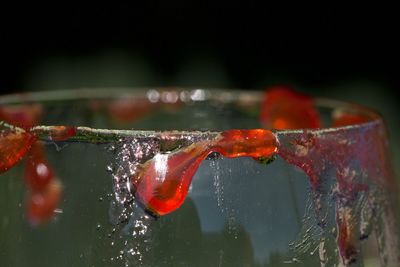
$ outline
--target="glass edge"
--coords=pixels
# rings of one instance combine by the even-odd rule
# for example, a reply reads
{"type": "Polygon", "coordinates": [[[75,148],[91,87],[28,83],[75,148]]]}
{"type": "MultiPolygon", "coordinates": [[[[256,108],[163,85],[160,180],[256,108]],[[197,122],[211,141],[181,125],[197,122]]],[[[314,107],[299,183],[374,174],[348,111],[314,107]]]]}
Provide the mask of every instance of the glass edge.
{"type": "MultiPolygon", "coordinates": [[[[139,97],[142,99],[147,99],[147,93],[152,90],[162,93],[174,92],[179,93],[185,92],[191,94],[201,92],[205,96],[198,100],[193,100],[193,102],[200,101],[221,101],[227,103],[234,102],[244,98],[248,101],[261,102],[265,91],[252,89],[248,90],[238,89],[203,88],[199,87],[158,87],[124,88],[120,88],[87,88],[69,89],[50,91],[39,91],[0,95],[0,105],[4,105],[39,102],[48,102],[66,100],[85,100],[93,98],[100,99],[116,99],[124,97],[139,97]]],[[[309,133],[321,134],[338,131],[349,130],[366,127],[372,127],[383,123],[383,119],[379,113],[371,108],[356,104],[334,99],[314,97],[315,104],[319,107],[332,108],[346,108],[351,110],[360,111],[367,114],[372,118],[371,121],[347,126],[321,128],[315,129],[305,129],[271,130],[277,135],[309,133]]],[[[179,134],[220,133],[221,131],[186,131],[182,130],[166,131],[121,130],[117,129],[98,129],[82,126],[82,128],[93,131],[106,131],[124,136],[133,135],[152,135],[160,133],[164,133],[179,134]]],[[[39,125],[34,128],[42,128],[51,127],[50,125],[39,125]]]]}

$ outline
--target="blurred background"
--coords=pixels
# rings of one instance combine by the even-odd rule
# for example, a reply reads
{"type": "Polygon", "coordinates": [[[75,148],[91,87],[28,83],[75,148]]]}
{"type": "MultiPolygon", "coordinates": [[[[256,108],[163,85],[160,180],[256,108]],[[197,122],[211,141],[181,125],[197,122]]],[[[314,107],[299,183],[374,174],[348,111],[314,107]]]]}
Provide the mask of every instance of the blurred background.
{"type": "Polygon", "coordinates": [[[396,170],[400,174],[400,154],[399,121],[396,115],[400,112],[399,97],[395,90],[399,87],[398,65],[399,59],[399,42],[396,37],[397,20],[394,11],[383,10],[376,6],[341,7],[339,12],[331,7],[310,8],[303,11],[294,6],[276,7],[262,7],[251,1],[240,3],[224,1],[209,6],[189,4],[184,1],[166,1],[162,3],[132,3],[114,4],[97,2],[93,4],[26,5],[2,8],[0,17],[1,63],[0,89],[2,94],[25,91],[52,90],[85,87],[131,87],[164,86],[217,87],[262,89],[273,84],[290,84],[307,93],[355,102],[373,107],[384,115],[389,128],[396,170]]]}

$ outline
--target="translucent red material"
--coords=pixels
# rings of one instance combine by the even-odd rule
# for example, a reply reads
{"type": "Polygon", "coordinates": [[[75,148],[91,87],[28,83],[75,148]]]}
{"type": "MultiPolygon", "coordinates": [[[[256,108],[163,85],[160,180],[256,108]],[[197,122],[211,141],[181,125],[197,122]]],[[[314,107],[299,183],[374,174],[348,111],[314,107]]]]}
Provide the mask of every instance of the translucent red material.
{"type": "Polygon", "coordinates": [[[26,130],[18,130],[11,127],[7,127],[2,130],[0,128],[0,173],[7,170],[18,162],[27,152],[36,139],[34,135],[29,132],[29,128],[30,128],[37,124],[42,113],[42,107],[38,104],[30,104],[32,105],[0,106],[0,121],[4,121],[12,125],[26,130]]]}
{"type": "Polygon", "coordinates": [[[245,156],[257,158],[260,157],[268,157],[275,153],[277,148],[277,142],[274,134],[270,131],[262,129],[255,129],[251,130],[232,130],[226,131],[222,133],[222,139],[217,143],[213,149],[214,151],[219,153],[226,157],[232,158],[236,157],[245,156]]]}
{"type": "Polygon", "coordinates": [[[71,137],[75,136],[77,131],[75,126],[55,126],[52,130],[50,134],[50,138],[55,141],[63,141],[67,140],[71,137]]]}
{"type": "MultiPolygon", "coordinates": [[[[27,188],[27,216],[30,224],[37,225],[47,221],[54,215],[54,209],[59,205],[62,189],[61,182],[55,179],[55,174],[46,158],[43,144],[36,141],[36,136],[31,132],[31,128],[38,124],[41,118],[42,113],[42,109],[41,105],[36,104],[34,105],[23,105],[3,107],[0,108],[0,119],[5,121],[15,126],[22,128],[17,130],[7,129],[0,132],[0,172],[6,171],[27,154],[24,177],[27,188]]],[[[67,126],[58,126],[53,128],[50,134],[50,138],[55,141],[62,141],[68,139],[76,134],[76,128],[67,126]]]]}
{"type": "Polygon", "coordinates": [[[263,126],[268,129],[290,129],[313,128],[319,128],[321,125],[318,113],[314,106],[313,99],[310,97],[294,91],[290,88],[286,86],[275,86],[267,90],[262,103],[262,107],[260,116],[260,120],[263,126]]]}
{"type": "Polygon", "coordinates": [[[23,131],[17,131],[10,129],[6,129],[4,130],[0,130],[0,173],[5,172],[17,163],[27,152],[36,139],[33,135],[27,132],[23,131]]]}
{"type": "Polygon", "coordinates": [[[32,104],[30,105],[26,105],[6,106],[0,107],[0,119],[13,125],[27,130],[28,129],[38,124],[39,121],[42,114],[42,106],[38,104],[32,104]]]}
{"type": "Polygon", "coordinates": [[[43,190],[50,182],[53,179],[54,173],[44,154],[44,148],[42,143],[36,142],[32,147],[28,154],[26,162],[25,173],[25,179],[26,183],[31,190],[43,190]]]}
{"type": "Polygon", "coordinates": [[[144,116],[149,114],[155,107],[155,105],[146,101],[140,101],[131,99],[121,99],[115,100],[111,102],[107,105],[107,110],[110,117],[119,122],[124,123],[128,123],[139,119],[144,116]]]}
{"type": "Polygon", "coordinates": [[[53,217],[55,209],[57,208],[61,199],[62,191],[62,187],[61,182],[56,179],[52,179],[49,184],[45,186],[42,190],[32,190],[28,192],[27,205],[27,215],[29,222],[33,225],[38,225],[46,222],[53,217]]]}
{"type": "Polygon", "coordinates": [[[174,153],[168,154],[159,154],[143,165],[139,174],[137,177],[133,177],[132,182],[135,189],[135,194],[139,201],[151,212],[155,215],[164,215],[173,211],[180,207],[186,196],[193,176],[201,163],[210,152],[210,148],[208,142],[200,142],[174,153]]]}
{"type": "Polygon", "coordinates": [[[332,127],[336,127],[352,125],[358,124],[365,123],[371,120],[371,118],[365,115],[359,114],[354,114],[342,113],[335,116],[334,116],[333,120],[332,127]]]}
{"type": "Polygon", "coordinates": [[[222,133],[219,139],[212,141],[202,141],[193,144],[176,152],[168,154],[157,154],[154,158],[143,164],[137,176],[132,178],[132,184],[135,190],[135,195],[138,199],[149,211],[158,216],[167,214],[175,210],[181,206],[188,192],[193,177],[201,163],[210,153],[217,152],[227,157],[231,158],[244,156],[253,157],[270,157],[276,152],[277,146],[277,142],[274,135],[271,131],[259,129],[253,130],[230,130],[222,133]]]}

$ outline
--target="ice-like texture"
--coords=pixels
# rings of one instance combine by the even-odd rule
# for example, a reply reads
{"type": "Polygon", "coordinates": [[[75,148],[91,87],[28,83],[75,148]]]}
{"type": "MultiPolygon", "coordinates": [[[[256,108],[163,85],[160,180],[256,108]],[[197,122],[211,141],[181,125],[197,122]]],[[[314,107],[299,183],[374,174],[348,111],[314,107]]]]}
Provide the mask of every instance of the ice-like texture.
{"type": "MultiPolygon", "coordinates": [[[[390,185],[394,184],[388,163],[385,131],[381,121],[375,121],[356,127],[348,127],[332,130],[303,130],[288,132],[276,132],[278,141],[265,140],[273,135],[264,130],[232,130],[215,137],[181,142],[171,151],[161,151],[162,140],[151,139],[139,142],[135,140],[124,140],[117,151],[118,168],[112,168],[117,200],[122,203],[135,199],[153,215],[159,216],[176,210],[183,202],[189,189],[192,177],[201,163],[210,153],[217,152],[227,157],[249,156],[258,159],[264,156],[270,158],[278,148],[278,155],[291,164],[300,168],[308,175],[311,195],[310,209],[303,220],[304,227],[299,241],[291,245],[300,259],[304,254],[319,255],[321,266],[344,266],[361,264],[360,259],[361,242],[365,239],[376,229],[385,266],[395,266],[400,262],[394,248],[400,247],[396,238],[398,229],[394,229],[395,218],[389,203],[383,192],[395,193],[390,185]]],[[[215,180],[216,186],[217,202],[223,198],[218,175],[215,180]]],[[[218,166],[213,168],[218,172],[218,166]]],[[[295,256],[292,261],[298,260],[295,256]]]]}
{"type": "Polygon", "coordinates": [[[326,255],[327,251],[332,254],[335,250],[325,250],[321,255],[321,265],[326,264],[330,266],[333,262],[343,267],[358,261],[362,240],[368,237],[375,225],[380,243],[380,247],[383,257],[384,266],[399,266],[400,260],[395,250],[399,248],[397,237],[399,232],[394,226],[395,218],[389,203],[390,197],[395,194],[395,182],[390,171],[389,159],[386,154],[388,150],[386,133],[381,121],[376,121],[356,127],[349,127],[340,129],[316,131],[309,130],[287,133],[278,133],[279,145],[279,155],[289,163],[298,167],[306,173],[310,180],[312,203],[317,224],[322,232],[320,236],[321,243],[331,242],[334,235],[338,253],[336,261],[334,255],[326,255]]]}

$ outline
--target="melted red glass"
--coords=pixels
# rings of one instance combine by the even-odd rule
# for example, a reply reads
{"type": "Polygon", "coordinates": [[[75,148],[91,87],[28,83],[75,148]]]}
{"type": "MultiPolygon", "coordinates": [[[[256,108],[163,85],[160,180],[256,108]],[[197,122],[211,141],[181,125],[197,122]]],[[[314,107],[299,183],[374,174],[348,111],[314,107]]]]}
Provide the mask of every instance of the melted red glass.
{"type": "Polygon", "coordinates": [[[253,157],[270,157],[276,152],[277,146],[277,142],[273,133],[267,130],[258,129],[254,130],[232,130],[223,132],[220,138],[215,141],[202,141],[193,144],[176,152],[168,154],[157,154],[154,158],[143,164],[137,176],[132,178],[132,184],[135,190],[135,194],[138,199],[149,211],[158,216],[167,214],[175,210],[181,206],[188,192],[193,177],[201,163],[210,153],[217,152],[227,157],[231,158],[244,156],[253,157]]]}
{"type": "MultiPolygon", "coordinates": [[[[37,225],[46,222],[54,215],[54,211],[59,204],[61,196],[62,190],[61,182],[55,179],[54,172],[46,158],[43,144],[36,141],[36,137],[28,130],[39,123],[42,112],[42,105],[24,105],[0,107],[0,119],[5,121],[15,126],[25,129],[27,131],[7,129],[0,132],[0,172],[6,171],[22,158],[26,154],[28,154],[26,161],[24,176],[28,191],[27,204],[27,218],[32,225],[37,225]]],[[[60,141],[65,140],[77,133],[75,127],[61,126],[57,126],[50,134],[50,138],[55,141],[60,141]]]]}
{"type": "Polygon", "coordinates": [[[334,196],[336,215],[337,243],[341,260],[345,265],[355,261],[360,250],[360,219],[357,213],[357,202],[362,194],[369,196],[369,182],[384,184],[386,179],[391,176],[384,171],[391,168],[387,167],[386,155],[381,151],[386,151],[384,141],[385,139],[383,126],[369,125],[362,128],[357,128],[337,130],[321,134],[310,132],[283,134],[279,136],[279,155],[289,163],[299,167],[308,175],[311,186],[316,215],[320,225],[324,228],[326,222],[325,218],[328,207],[324,207],[323,200],[326,196],[334,196]],[[325,186],[334,178],[334,188],[330,189],[325,186]]]}
{"type": "Polygon", "coordinates": [[[76,135],[77,131],[76,127],[72,126],[54,126],[50,134],[50,138],[55,141],[63,141],[67,140],[72,137],[76,135]]]}
{"type": "Polygon", "coordinates": [[[132,180],[136,196],[142,204],[155,215],[164,215],[180,207],[186,196],[193,176],[201,163],[210,152],[210,147],[208,142],[200,142],[174,153],[168,154],[158,154],[152,159],[143,165],[139,175],[132,180]]]}
{"type": "Polygon", "coordinates": [[[21,131],[16,131],[9,129],[5,129],[7,130],[0,131],[0,173],[7,171],[9,169],[22,159],[22,158],[27,152],[36,139],[33,135],[27,132],[21,131]]]}
{"type": "Polygon", "coordinates": [[[27,130],[37,124],[42,113],[42,109],[41,105],[35,104],[29,105],[4,106],[0,107],[0,120],[24,129],[27,131],[13,129],[12,127],[0,130],[0,173],[6,171],[17,163],[29,150],[31,146],[37,138],[27,130]]]}
{"type": "Polygon", "coordinates": [[[275,86],[267,90],[263,100],[261,112],[260,116],[260,120],[263,126],[268,129],[290,129],[313,128],[319,128],[321,125],[318,113],[314,106],[313,99],[309,96],[298,93],[286,86],[275,86]]]}
{"type": "Polygon", "coordinates": [[[232,130],[226,131],[222,133],[222,139],[214,146],[213,151],[221,153],[224,157],[232,158],[244,156],[256,158],[261,157],[269,157],[276,152],[277,146],[277,141],[275,135],[270,131],[262,129],[254,129],[250,130],[232,130]]]}

